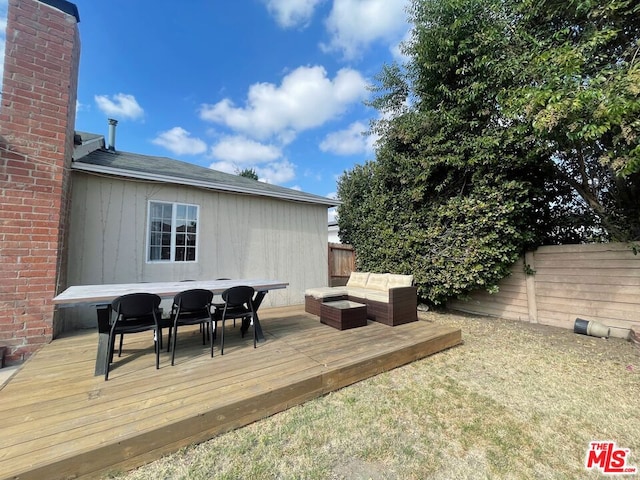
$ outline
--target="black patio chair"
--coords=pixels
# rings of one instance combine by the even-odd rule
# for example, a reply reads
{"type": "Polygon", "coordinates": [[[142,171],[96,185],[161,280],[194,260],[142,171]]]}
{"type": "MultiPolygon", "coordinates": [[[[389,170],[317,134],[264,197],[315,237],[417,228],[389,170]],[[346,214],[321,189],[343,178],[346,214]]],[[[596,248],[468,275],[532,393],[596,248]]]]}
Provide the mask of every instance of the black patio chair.
{"type": "MultiPolygon", "coordinates": [[[[253,287],[247,286],[236,286],[228,289],[222,293],[222,297],[225,303],[219,318],[221,322],[221,356],[224,352],[224,339],[225,321],[228,319],[242,319],[243,321],[248,321],[254,317],[253,299],[255,291],[253,287]]],[[[254,348],[256,348],[257,338],[256,330],[254,327],[254,348]]]]}
{"type": "MultiPolygon", "coordinates": [[[[212,301],[212,305],[214,308],[214,316],[217,312],[219,316],[220,315],[224,307],[224,301],[220,302],[221,301],[212,301]]],[[[217,278],[214,280],[218,281],[231,280],[230,278],[217,278]]],[[[220,295],[214,295],[214,300],[219,300],[220,295]]],[[[234,329],[236,324],[236,323],[234,318],[234,329]]]]}
{"type": "MultiPolygon", "coordinates": [[[[170,328],[171,324],[168,322],[168,318],[163,318],[163,309],[159,307],[156,310],[156,312],[161,333],[162,328],[170,328]]],[[[121,332],[119,342],[118,357],[121,357],[123,345],[124,333],[121,332]]],[[[159,337],[159,348],[162,349],[163,347],[162,334],[159,337]]],[[[171,329],[169,332],[169,344],[171,337],[171,329]]],[[[149,283],[147,282],[140,282],[143,283],[149,283]]]]}
{"type": "Polygon", "coordinates": [[[176,294],[174,298],[171,315],[173,342],[171,345],[171,365],[174,365],[175,352],[178,336],[178,326],[191,325],[200,325],[200,330],[202,334],[202,340],[204,346],[206,336],[210,336],[212,356],[213,356],[213,335],[209,335],[209,329],[214,327],[213,323],[214,321],[211,310],[213,294],[210,290],[202,289],[191,289],[176,294]]]}
{"type": "Polygon", "coordinates": [[[122,351],[123,335],[148,331],[154,331],[154,348],[156,356],[156,369],[159,369],[159,353],[162,346],[162,322],[159,307],[161,300],[159,296],[151,293],[133,293],[121,296],[113,300],[112,309],[115,315],[112,319],[109,337],[109,350],[106,358],[105,381],[108,380],[110,365],[113,361],[113,356],[116,336],[120,335],[119,357],[122,351]]]}

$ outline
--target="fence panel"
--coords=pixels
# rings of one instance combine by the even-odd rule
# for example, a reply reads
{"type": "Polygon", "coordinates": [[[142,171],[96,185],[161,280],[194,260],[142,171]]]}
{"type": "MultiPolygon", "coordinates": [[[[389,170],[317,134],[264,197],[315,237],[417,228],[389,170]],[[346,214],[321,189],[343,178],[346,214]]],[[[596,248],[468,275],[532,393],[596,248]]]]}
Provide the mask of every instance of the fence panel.
{"type": "Polygon", "coordinates": [[[491,295],[483,291],[474,292],[467,301],[456,300],[449,302],[448,307],[457,310],[573,329],[576,318],[598,321],[610,327],[612,336],[626,338],[632,325],[640,323],[640,255],[634,255],[630,245],[621,243],[604,244],[545,246],[528,253],[513,266],[511,276],[499,283],[499,293],[491,295]],[[529,275],[525,273],[525,263],[528,271],[536,271],[529,275]]]}
{"type": "Polygon", "coordinates": [[[330,286],[340,286],[345,285],[349,278],[351,272],[355,271],[355,252],[352,246],[338,243],[328,243],[328,267],[329,277],[328,281],[330,286]]]}

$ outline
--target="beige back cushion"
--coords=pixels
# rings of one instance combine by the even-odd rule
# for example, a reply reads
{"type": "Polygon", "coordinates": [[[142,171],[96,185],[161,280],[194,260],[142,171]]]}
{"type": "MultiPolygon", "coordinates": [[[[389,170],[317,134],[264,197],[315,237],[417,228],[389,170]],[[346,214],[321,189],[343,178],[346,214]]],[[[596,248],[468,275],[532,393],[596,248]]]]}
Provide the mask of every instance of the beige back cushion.
{"type": "Polygon", "coordinates": [[[369,272],[351,272],[350,277],[347,283],[347,287],[358,287],[363,288],[366,286],[369,275],[369,272]]]}
{"type": "Polygon", "coordinates": [[[387,283],[388,288],[400,287],[411,286],[413,283],[413,275],[389,274],[388,281],[388,285],[387,283]]]}
{"type": "Polygon", "coordinates": [[[388,276],[390,275],[386,274],[370,273],[369,277],[367,281],[366,288],[376,290],[385,291],[387,290],[388,276]]]}

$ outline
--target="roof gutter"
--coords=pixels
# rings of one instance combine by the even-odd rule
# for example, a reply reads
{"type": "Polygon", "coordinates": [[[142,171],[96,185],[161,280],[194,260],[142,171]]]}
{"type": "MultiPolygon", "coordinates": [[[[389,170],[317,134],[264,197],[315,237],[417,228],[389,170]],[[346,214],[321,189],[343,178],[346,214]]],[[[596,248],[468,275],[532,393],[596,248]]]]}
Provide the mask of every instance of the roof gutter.
{"type": "Polygon", "coordinates": [[[285,192],[278,192],[278,193],[243,187],[232,187],[225,184],[181,178],[145,172],[140,172],[90,164],[79,162],[74,162],[71,169],[85,172],[119,176],[121,177],[165,183],[191,186],[206,189],[231,193],[260,196],[287,200],[302,203],[325,205],[328,207],[334,207],[343,203],[338,200],[317,196],[306,200],[295,195],[289,195],[285,192]]]}

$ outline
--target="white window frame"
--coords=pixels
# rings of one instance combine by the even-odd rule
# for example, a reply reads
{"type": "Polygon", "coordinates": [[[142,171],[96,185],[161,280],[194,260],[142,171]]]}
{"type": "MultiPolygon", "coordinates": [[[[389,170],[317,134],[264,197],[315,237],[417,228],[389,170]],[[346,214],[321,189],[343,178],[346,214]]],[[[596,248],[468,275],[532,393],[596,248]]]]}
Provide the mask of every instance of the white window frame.
{"type": "Polygon", "coordinates": [[[170,263],[197,263],[199,258],[200,228],[201,228],[199,219],[200,209],[200,205],[180,202],[174,202],[158,200],[149,200],[147,207],[146,247],[145,252],[146,263],[159,263],[163,264],[170,263]],[[170,259],[159,259],[155,260],[151,259],[152,217],[152,207],[154,204],[171,205],[171,228],[170,259]],[[175,260],[177,246],[176,243],[176,236],[177,212],[179,206],[192,207],[196,208],[196,225],[195,240],[195,260],[175,260]]]}

